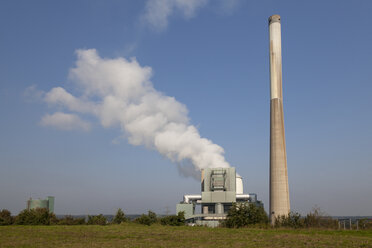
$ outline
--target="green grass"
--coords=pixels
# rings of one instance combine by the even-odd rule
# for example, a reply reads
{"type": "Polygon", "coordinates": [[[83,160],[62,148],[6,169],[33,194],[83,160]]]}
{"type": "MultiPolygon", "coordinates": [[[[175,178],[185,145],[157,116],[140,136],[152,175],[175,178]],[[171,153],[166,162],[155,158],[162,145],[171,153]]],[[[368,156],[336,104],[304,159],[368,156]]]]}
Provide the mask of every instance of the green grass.
{"type": "Polygon", "coordinates": [[[372,231],[344,231],[304,229],[300,230],[274,229],[260,229],[250,228],[236,229],[218,228],[194,227],[174,227],[157,225],[147,226],[131,223],[126,223],[121,225],[95,226],[89,226],[85,225],[77,226],[0,226],[0,247],[268,247],[272,248],[279,247],[372,247],[372,231]]]}

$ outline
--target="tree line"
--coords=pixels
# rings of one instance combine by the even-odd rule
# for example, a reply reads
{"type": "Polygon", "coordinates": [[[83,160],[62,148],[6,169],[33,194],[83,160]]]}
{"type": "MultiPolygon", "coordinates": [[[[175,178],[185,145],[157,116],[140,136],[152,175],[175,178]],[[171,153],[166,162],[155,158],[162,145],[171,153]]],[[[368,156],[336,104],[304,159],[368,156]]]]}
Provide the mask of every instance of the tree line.
{"type": "MultiPolygon", "coordinates": [[[[0,226],[9,225],[97,225],[120,224],[126,222],[132,222],[119,207],[112,221],[109,221],[103,214],[95,215],[88,215],[87,218],[75,217],[68,215],[58,219],[55,214],[50,212],[45,208],[37,208],[35,209],[26,209],[22,211],[16,216],[12,216],[10,211],[6,209],[0,210],[0,226]]],[[[163,225],[180,226],[185,224],[184,212],[174,215],[170,215],[163,217],[158,217],[153,211],[148,211],[148,214],[144,214],[132,221],[139,224],[148,225],[158,223],[163,225]]]]}
{"type": "MultiPolygon", "coordinates": [[[[171,215],[159,217],[153,212],[149,210],[147,214],[143,214],[137,218],[131,221],[119,207],[113,219],[110,222],[103,214],[95,215],[88,215],[87,218],[79,218],[68,215],[58,219],[55,214],[50,212],[44,208],[37,208],[29,210],[25,209],[16,216],[12,216],[10,211],[3,209],[0,213],[0,226],[7,225],[98,225],[119,224],[127,222],[132,222],[149,226],[156,223],[163,225],[178,226],[186,225],[184,212],[181,212],[176,215],[171,215]]],[[[240,204],[234,203],[228,212],[226,219],[220,222],[222,227],[233,228],[255,227],[264,228],[316,228],[339,229],[338,221],[321,212],[319,208],[313,209],[310,213],[303,217],[299,213],[291,212],[287,215],[278,216],[273,226],[270,225],[268,216],[263,207],[258,206],[254,204],[240,204]]],[[[359,220],[360,225],[360,229],[372,229],[372,220],[359,220]]]]}

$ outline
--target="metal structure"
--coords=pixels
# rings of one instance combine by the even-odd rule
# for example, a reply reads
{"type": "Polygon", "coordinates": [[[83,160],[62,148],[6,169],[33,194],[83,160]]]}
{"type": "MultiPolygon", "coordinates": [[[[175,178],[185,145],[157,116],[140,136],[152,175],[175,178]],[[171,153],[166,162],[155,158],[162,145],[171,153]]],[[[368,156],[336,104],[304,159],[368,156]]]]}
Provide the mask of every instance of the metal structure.
{"type": "Polygon", "coordinates": [[[46,208],[50,213],[54,213],[54,200],[56,199],[52,196],[48,196],[45,200],[39,199],[34,199],[30,198],[27,202],[27,209],[29,210],[39,208],[46,208]]]}
{"type": "Polygon", "coordinates": [[[243,184],[242,177],[237,174],[235,168],[231,167],[232,168],[209,168],[201,170],[201,195],[184,195],[183,201],[177,205],[176,211],[178,213],[182,211],[185,213],[186,222],[190,224],[203,225],[214,227],[218,226],[221,220],[227,219],[226,218],[228,211],[234,202],[243,203],[251,203],[263,206],[262,202],[257,201],[257,194],[243,194],[243,184]],[[196,215],[195,209],[198,204],[201,208],[201,213],[196,215]]]}
{"type": "Polygon", "coordinates": [[[286,146],[285,139],[283,105],[282,82],[282,64],[281,41],[281,24],[279,15],[274,15],[269,18],[270,55],[270,76],[271,86],[270,115],[270,220],[273,225],[277,216],[284,215],[288,215],[290,210],[289,191],[287,169],[286,146]]]}

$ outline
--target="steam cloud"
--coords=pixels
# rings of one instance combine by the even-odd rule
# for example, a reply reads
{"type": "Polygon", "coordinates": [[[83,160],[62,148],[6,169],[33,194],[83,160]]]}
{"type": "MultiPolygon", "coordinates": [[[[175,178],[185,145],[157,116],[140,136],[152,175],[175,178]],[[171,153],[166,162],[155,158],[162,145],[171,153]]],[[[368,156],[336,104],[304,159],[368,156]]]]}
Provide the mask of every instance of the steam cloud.
{"type": "MultiPolygon", "coordinates": [[[[155,90],[150,80],[153,70],[149,67],[141,67],[135,59],[127,60],[123,58],[109,59],[100,57],[95,49],[77,51],[77,58],[76,67],[70,70],[70,77],[73,82],[82,93],[79,97],[74,96],[61,87],[54,88],[45,94],[44,99],[49,105],[60,106],[70,111],[81,115],[88,114],[96,116],[104,127],[119,126],[126,135],[130,144],[137,145],[143,145],[150,149],[154,149],[179,165],[184,163],[193,165],[194,172],[204,168],[221,167],[229,167],[229,164],[225,161],[223,148],[200,136],[197,128],[189,123],[188,112],[186,106],[176,100],[155,90]]],[[[75,114],[57,112],[43,117],[42,124],[47,125],[52,125],[62,128],[67,122],[68,126],[63,129],[71,129],[75,126],[85,130],[90,129],[90,124],[85,121],[75,114]]],[[[196,174],[182,168],[181,172],[191,175],[196,174]]]]}
{"type": "Polygon", "coordinates": [[[41,125],[46,126],[52,126],[58,129],[65,130],[73,130],[77,129],[78,130],[89,131],[91,126],[88,122],[84,121],[78,116],[74,114],[70,114],[66,113],[57,112],[51,115],[48,114],[44,116],[40,122],[41,125]]]}
{"type": "Polygon", "coordinates": [[[172,15],[180,15],[187,19],[193,18],[198,10],[204,7],[210,3],[216,4],[220,10],[221,13],[226,14],[231,14],[240,4],[241,0],[216,0],[212,1],[208,0],[147,0],[144,13],[142,17],[144,22],[148,25],[155,30],[161,31],[166,29],[168,25],[169,19],[172,15]]]}
{"type": "Polygon", "coordinates": [[[157,30],[164,30],[168,25],[168,19],[173,13],[176,10],[180,11],[185,18],[189,18],[193,17],[197,9],[205,5],[209,0],[148,0],[146,4],[145,14],[143,15],[145,21],[153,28],[157,30]]]}

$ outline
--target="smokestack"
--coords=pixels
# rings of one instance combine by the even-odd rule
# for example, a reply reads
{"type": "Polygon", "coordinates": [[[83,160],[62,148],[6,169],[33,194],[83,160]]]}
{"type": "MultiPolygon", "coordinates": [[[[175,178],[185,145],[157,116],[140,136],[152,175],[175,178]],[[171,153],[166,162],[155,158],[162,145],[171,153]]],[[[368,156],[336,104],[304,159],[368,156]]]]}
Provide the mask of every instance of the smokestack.
{"type": "Polygon", "coordinates": [[[270,76],[271,86],[270,115],[270,220],[273,225],[275,222],[275,218],[280,215],[288,215],[290,210],[289,193],[287,169],[287,164],[285,138],[283,106],[282,87],[282,66],[281,43],[281,30],[280,15],[274,15],[269,18],[270,55],[270,76]]]}

